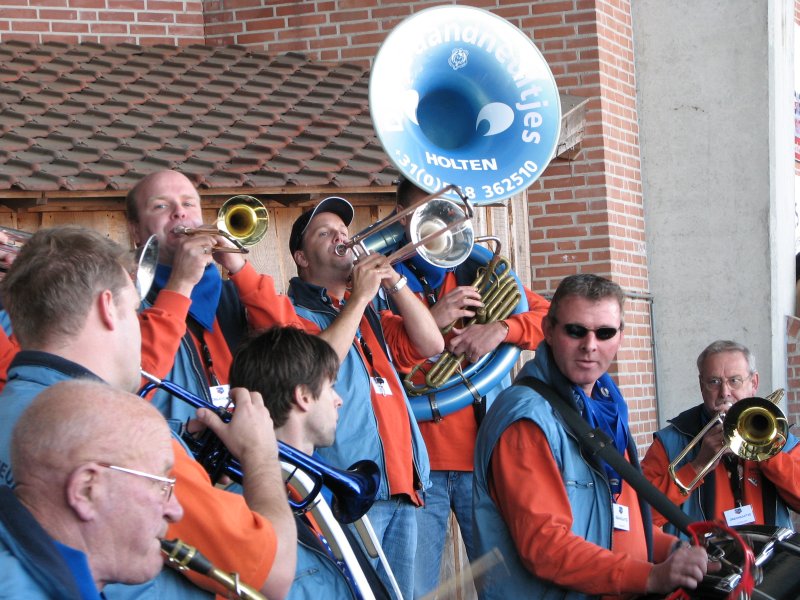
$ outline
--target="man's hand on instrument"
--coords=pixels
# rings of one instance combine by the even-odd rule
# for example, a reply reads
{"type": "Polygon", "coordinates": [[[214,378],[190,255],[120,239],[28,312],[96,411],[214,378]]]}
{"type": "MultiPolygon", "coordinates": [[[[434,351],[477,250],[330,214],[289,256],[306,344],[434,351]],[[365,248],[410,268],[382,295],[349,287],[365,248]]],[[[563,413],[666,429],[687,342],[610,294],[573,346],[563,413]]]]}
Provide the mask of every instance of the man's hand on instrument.
{"type": "Polygon", "coordinates": [[[164,288],[189,297],[195,285],[200,281],[207,266],[213,262],[212,249],[215,243],[214,235],[191,235],[181,239],[174,256],[170,278],[164,288]]]}
{"type": "MultiPolygon", "coordinates": [[[[700,442],[700,448],[696,457],[691,463],[696,472],[700,472],[704,466],[708,464],[719,451],[725,446],[725,442],[722,424],[717,424],[709,430],[700,442]]],[[[723,456],[731,452],[729,448],[713,464],[711,468],[715,468],[723,456]]]]}
{"type": "Polygon", "coordinates": [[[387,258],[379,253],[373,253],[366,256],[361,257],[354,263],[351,275],[351,282],[352,288],[350,300],[360,302],[365,305],[373,300],[384,280],[389,288],[401,277],[391,266],[387,258]]]}
{"type": "Polygon", "coordinates": [[[498,321],[486,324],[473,324],[463,329],[453,328],[454,336],[448,341],[447,348],[456,356],[463,353],[470,362],[477,362],[481,357],[495,349],[505,340],[508,330],[501,322],[498,321]]]}
{"type": "Polygon", "coordinates": [[[234,406],[233,415],[229,423],[225,423],[219,416],[207,409],[198,409],[196,418],[213,431],[233,456],[239,460],[243,471],[248,476],[253,476],[259,471],[259,467],[268,459],[277,460],[277,443],[270,414],[258,392],[251,392],[243,388],[233,388],[230,393],[234,406]]]}
{"type": "Polygon", "coordinates": [[[483,307],[480,294],[474,286],[459,286],[446,294],[435,303],[430,309],[438,327],[441,329],[445,328],[458,319],[463,318],[469,318],[473,317],[477,308],[483,307]]]}
{"type": "Polygon", "coordinates": [[[718,570],[720,565],[709,566],[707,551],[701,546],[686,546],[680,547],[669,555],[665,561],[654,565],[647,579],[647,593],[658,594],[668,594],[677,588],[696,589],[708,570],[718,570]]]}
{"type": "MultiPolygon", "coordinates": [[[[246,260],[243,253],[233,252],[213,252],[213,258],[231,274],[233,275],[239,272],[246,264],[246,260]]],[[[212,236],[215,242],[215,247],[230,248],[237,248],[235,244],[222,235],[212,236]]]]}

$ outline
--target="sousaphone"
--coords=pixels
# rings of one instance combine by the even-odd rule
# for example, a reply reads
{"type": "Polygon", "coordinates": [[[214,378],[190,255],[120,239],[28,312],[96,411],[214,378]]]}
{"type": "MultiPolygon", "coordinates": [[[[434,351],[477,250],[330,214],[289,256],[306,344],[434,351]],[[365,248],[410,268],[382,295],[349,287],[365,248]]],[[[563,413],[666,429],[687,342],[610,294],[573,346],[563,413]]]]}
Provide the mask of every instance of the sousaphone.
{"type": "MultiPolygon", "coordinates": [[[[528,36],[501,17],[481,9],[464,6],[441,6],[423,10],[401,22],[389,35],[375,58],[370,78],[369,97],[371,115],[378,138],[391,161],[404,176],[429,193],[458,201],[458,192],[445,190],[454,185],[475,205],[497,204],[526,189],[539,177],[555,154],[560,129],[561,111],[556,82],[544,58],[528,36]]],[[[504,344],[438,388],[411,400],[417,420],[428,420],[457,411],[494,387],[511,370],[519,355],[518,347],[504,344]]],[[[487,266],[492,260],[492,252],[475,245],[469,257],[487,266]]],[[[523,289],[510,267],[504,275],[516,279],[520,299],[511,314],[528,310],[523,289]]],[[[416,392],[407,386],[411,396],[416,392]]]]}

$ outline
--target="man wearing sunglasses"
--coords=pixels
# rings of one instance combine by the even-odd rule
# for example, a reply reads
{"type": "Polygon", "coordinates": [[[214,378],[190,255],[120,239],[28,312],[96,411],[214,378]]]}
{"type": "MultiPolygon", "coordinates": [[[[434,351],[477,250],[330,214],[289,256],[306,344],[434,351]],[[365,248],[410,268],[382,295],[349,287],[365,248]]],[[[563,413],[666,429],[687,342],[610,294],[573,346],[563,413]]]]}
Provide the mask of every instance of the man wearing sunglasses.
{"type": "Polygon", "coordinates": [[[479,555],[498,547],[509,573],[489,573],[481,597],[503,599],[522,597],[575,600],[589,596],[614,596],[649,593],[666,594],[680,586],[694,588],[707,570],[707,556],[704,548],[675,547],[676,538],[653,527],[649,507],[638,498],[636,491],[602,460],[587,456],[555,406],[542,394],[519,381],[529,376],[549,385],[548,397],[559,396],[565,410],[575,410],[594,428],[603,428],[626,459],[637,467],[637,450],[628,426],[627,407],[621,393],[607,371],[622,342],[624,294],[618,284],[596,275],[584,274],[566,277],[556,290],[543,323],[545,341],[538,346],[535,357],[524,366],[513,386],[501,393],[485,417],[478,434],[475,457],[474,511],[475,540],[479,555]]]}
{"type": "Polygon", "coordinates": [[[181,520],[183,510],[172,492],[175,480],[170,477],[174,460],[169,429],[163,417],[148,402],[99,382],[74,380],[58,383],[39,394],[23,413],[15,427],[11,443],[11,464],[16,477],[16,488],[0,487],[0,572],[4,573],[0,598],[99,598],[106,585],[117,582],[142,583],[159,575],[163,562],[160,544],[170,524],[181,520]]]}
{"type": "MultiPolygon", "coordinates": [[[[713,462],[710,471],[685,496],[668,472],[668,466],[713,418],[728,411],[737,401],[757,396],[759,377],[752,352],[745,346],[734,341],[717,340],[702,351],[697,360],[700,390],[703,402],[669,420],[669,425],[654,434],[654,440],[642,463],[644,475],[695,521],[719,520],[731,526],[754,524],[792,528],[789,509],[800,510],[800,491],[796,483],[800,478],[800,451],[797,446],[797,439],[791,432],[781,452],[762,462],[746,461],[738,457],[729,449],[713,462]]],[[[725,446],[722,424],[718,423],[707,432],[677,467],[676,475],[680,481],[688,485],[725,446]]],[[[677,530],[658,513],[654,513],[654,522],[677,535],[677,530]]]]}

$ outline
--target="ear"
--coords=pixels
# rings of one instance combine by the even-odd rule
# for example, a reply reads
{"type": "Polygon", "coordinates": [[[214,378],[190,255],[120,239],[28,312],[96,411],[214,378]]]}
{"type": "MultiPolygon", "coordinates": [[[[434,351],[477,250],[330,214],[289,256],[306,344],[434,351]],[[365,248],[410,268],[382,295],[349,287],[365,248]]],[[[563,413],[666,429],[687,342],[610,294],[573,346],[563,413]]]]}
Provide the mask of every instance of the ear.
{"type": "Polygon", "coordinates": [[[304,412],[308,412],[315,401],[315,399],[309,387],[303,383],[295,387],[293,395],[293,402],[299,411],[304,412]]]}
{"type": "Polygon", "coordinates": [[[142,240],[139,231],[138,223],[128,221],[127,226],[129,235],[134,244],[134,246],[138,248],[142,244],[142,240]]]}
{"type": "Polygon", "coordinates": [[[309,263],[303,251],[304,250],[298,250],[293,254],[293,258],[297,266],[303,268],[308,268],[309,263]]]}
{"type": "Polygon", "coordinates": [[[754,396],[757,391],[758,391],[759,379],[759,375],[757,371],[753,373],[752,378],[753,390],[754,396]]]}
{"type": "Polygon", "coordinates": [[[115,325],[117,316],[117,308],[114,302],[114,296],[111,290],[105,288],[98,296],[96,303],[99,317],[104,326],[111,330],[115,329],[115,325]]]}
{"type": "Polygon", "coordinates": [[[542,329],[544,334],[545,340],[548,344],[548,345],[552,346],[552,340],[554,333],[554,326],[549,316],[545,315],[542,319],[542,329]]]}
{"type": "Polygon", "coordinates": [[[73,471],[67,479],[65,489],[66,501],[81,521],[91,521],[97,516],[97,502],[101,488],[99,468],[91,462],[80,466],[73,471]]]}

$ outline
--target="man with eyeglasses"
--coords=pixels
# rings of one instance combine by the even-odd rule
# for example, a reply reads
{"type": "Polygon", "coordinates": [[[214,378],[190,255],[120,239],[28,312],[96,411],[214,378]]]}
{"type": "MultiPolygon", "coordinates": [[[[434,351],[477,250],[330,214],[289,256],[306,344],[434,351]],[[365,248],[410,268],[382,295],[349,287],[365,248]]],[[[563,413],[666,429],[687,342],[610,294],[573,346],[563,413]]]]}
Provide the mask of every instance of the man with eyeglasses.
{"type": "Polygon", "coordinates": [[[628,594],[666,594],[680,586],[694,588],[707,571],[707,554],[702,547],[677,547],[677,539],[653,526],[649,507],[608,464],[583,452],[575,435],[567,425],[560,410],[575,410],[594,428],[602,428],[631,464],[638,467],[636,446],[629,429],[627,407],[619,389],[607,371],[622,342],[624,293],[616,283],[595,275],[583,274],[566,277],[556,290],[543,323],[545,339],[538,347],[534,359],[526,363],[513,385],[500,394],[483,421],[476,441],[473,508],[475,542],[480,555],[499,548],[509,573],[490,573],[481,585],[481,598],[503,599],[520,597],[576,600],[592,596],[620,596],[628,594]],[[550,387],[539,391],[527,385],[530,377],[550,387]]]}
{"type": "Polygon", "coordinates": [[[181,520],[183,511],[172,491],[175,480],[169,477],[174,461],[170,431],[162,415],[146,401],[96,381],[77,380],[58,383],[39,394],[23,413],[15,426],[11,442],[11,464],[16,477],[16,488],[0,487],[0,570],[3,574],[0,598],[99,598],[105,587],[115,582],[143,583],[159,575],[163,562],[159,540],[165,537],[169,525],[181,520]]]}
{"type": "MultiPolygon", "coordinates": [[[[703,350],[697,360],[700,390],[703,402],[669,420],[669,425],[654,434],[654,440],[642,461],[644,475],[695,521],[720,520],[731,526],[755,524],[780,526],[793,529],[789,509],[800,510],[800,452],[797,448],[797,439],[791,432],[781,452],[766,461],[758,462],[741,460],[729,449],[713,464],[710,470],[687,495],[683,494],[668,472],[668,466],[712,419],[729,410],[737,401],[756,396],[759,380],[754,356],[747,347],[734,341],[717,340],[703,350]]],[[[717,424],[708,431],[677,467],[676,475],[681,482],[690,483],[725,445],[722,424],[717,424]]],[[[658,513],[654,513],[654,522],[677,535],[677,530],[658,513]]]]}
{"type": "MultiPolygon", "coordinates": [[[[12,487],[16,481],[9,465],[11,429],[36,395],[63,380],[92,379],[131,393],[139,387],[142,338],[137,310],[142,299],[129,274],[136,268],[132,253],[96,231],[70,226],[39,230],[23,247],[0,286],[13,329],[21,348],[9,367],[8,382],[0,395],[0,481],[12,487]]],[[[215,488],[202,466],[188,452],[178,439],[174,439],[176,494],[182,501],[185,514],[180,523],[171,524],[168,534],[198,548],[218,569],[239,574],[241,580],[269,597],[284,598],[294,575],[296,552],[296,531],[277,460],[277,444],[268,412],[259,394],[237,389],[230,392],[236,408],[228,425],[209,409],[197,410],[197,418],[214,432],[239,461],[245,475],[243,496],[215,488]]],[[[103,590],[107,599],[213,598],[210,579],[187,571],[185,576],[165,567],[157,578],[136,586],[113,584],[103,590]]],[[[135,466],[104,461],[125,468],[135,466]]]]}

